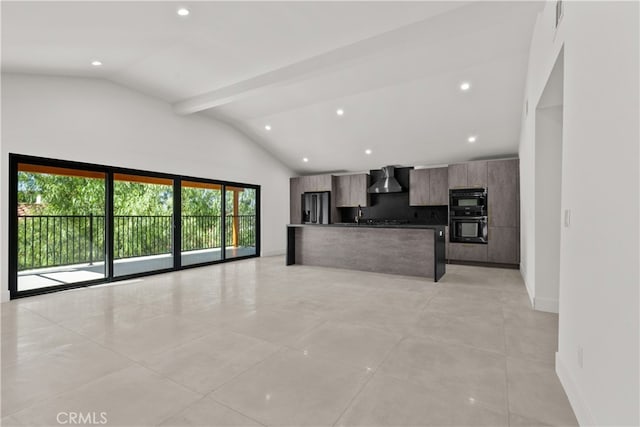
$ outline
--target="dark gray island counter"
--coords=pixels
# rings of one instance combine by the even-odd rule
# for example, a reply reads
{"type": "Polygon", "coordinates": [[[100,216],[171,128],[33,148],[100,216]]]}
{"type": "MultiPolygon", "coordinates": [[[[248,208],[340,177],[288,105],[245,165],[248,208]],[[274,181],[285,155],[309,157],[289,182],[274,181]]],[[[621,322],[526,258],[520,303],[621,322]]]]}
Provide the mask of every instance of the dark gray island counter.
{"type": "Polygon", "coordinates": [[[426,277],[438,281],[445,273],[446,268],[445,251],[445,226],[437,225],[402,224],[397,225],[387,224],[365,224],[346,223],[340,224],[309,225],[305,224],[287,224],[287,265],[297,264],[350,269],[365,271],[426,277]]]}

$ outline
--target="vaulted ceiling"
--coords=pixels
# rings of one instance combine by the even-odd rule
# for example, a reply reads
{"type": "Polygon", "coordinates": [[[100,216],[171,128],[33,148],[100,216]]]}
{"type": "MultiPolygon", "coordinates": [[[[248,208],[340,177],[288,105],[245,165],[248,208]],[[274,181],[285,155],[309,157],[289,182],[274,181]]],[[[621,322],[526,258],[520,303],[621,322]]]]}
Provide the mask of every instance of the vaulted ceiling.
{"type": "Polygon", "coordinates": [[[226,121],[248,135],[290,167],[301,173],[366,170],[384,165],[430,165],[517,153],[529,45],[536,16],[543,6],[542,2],[446,2],[45,2],[2,2],[2,72],[8,72],[104,78],[171,103],[176,114],[202,114],[226,121]],[[175,14],[178,8],[187,7],[191,13],[184,18],[175,14]],[[462,81],[472,84],[468,91],[460,91],[462,81]],[[100,60],[104,65],[93,68],[91,61],[100,60]],[[469,136],[476,136],[476,143],[468,143],[469,136]]]}

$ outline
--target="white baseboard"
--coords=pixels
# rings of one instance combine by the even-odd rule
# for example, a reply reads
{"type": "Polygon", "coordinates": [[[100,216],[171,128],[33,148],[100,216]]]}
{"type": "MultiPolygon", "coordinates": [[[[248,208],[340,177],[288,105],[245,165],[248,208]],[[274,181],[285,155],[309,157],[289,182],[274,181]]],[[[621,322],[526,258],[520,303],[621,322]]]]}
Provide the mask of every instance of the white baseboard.
{"type": "Polygon", "coordinates": [[[560,357],[558,352],[556,352],[555,363],[556,373],[567,396],[580,426],[597,426],[598,424],[594,418],[592,413],[582,396],[579,389],[570,374],[566,366],[560,357]]]}
{"type": "Polygon", "coordinates": [[[534,307],[534,291],[531,286],[526,277],[526,268],[524,268],[522,262],[520,265],[520,272],[524,282],[530,301],[532,307],[534,307]]]}
{"type": "Polygon", "coordinates": [[[8,290],[2,290],[2,291],[0,294],[0,302],[8,302],[10,299],[10,294],[8,290]]]}
{"type": "Polygon", "coordinates": [[[559,301],[556,299],[551,299],[547,298],[535,297],[533,305],[534,309],[540,311],[554,313],[559,313],[559,301]]]}

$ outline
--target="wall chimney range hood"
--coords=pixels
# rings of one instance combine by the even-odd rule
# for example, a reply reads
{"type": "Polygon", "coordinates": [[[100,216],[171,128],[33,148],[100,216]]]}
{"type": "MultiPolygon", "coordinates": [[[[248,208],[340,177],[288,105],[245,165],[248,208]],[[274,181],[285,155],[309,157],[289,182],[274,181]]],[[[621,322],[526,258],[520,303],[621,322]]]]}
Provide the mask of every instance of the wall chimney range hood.
{"type": "Polygon", "coordinates": [[[398,182],[394,176],[394,171],[396,169],[392,166],[387,166],[382,168],[382,176],[374,184],[369,187],[368,192],[371,193],[393,193],[402,192],[403,190],[401,186],[398,182]]]}

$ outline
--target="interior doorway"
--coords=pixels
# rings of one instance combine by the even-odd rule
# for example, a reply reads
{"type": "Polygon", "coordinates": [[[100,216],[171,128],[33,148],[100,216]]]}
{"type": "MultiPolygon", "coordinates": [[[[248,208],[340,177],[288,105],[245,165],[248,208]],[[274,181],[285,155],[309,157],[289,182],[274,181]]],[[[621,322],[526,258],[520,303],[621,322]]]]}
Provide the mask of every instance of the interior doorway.
{"type": "Polygon", "coordinates": [[[564,69],[564,49],[562,49],[558,57],[536,108],[535,125],[535,289],[534,309],[557,313],[559,296],[562,210],[561,204],[562,186],[563,107],[564,69]]]}

